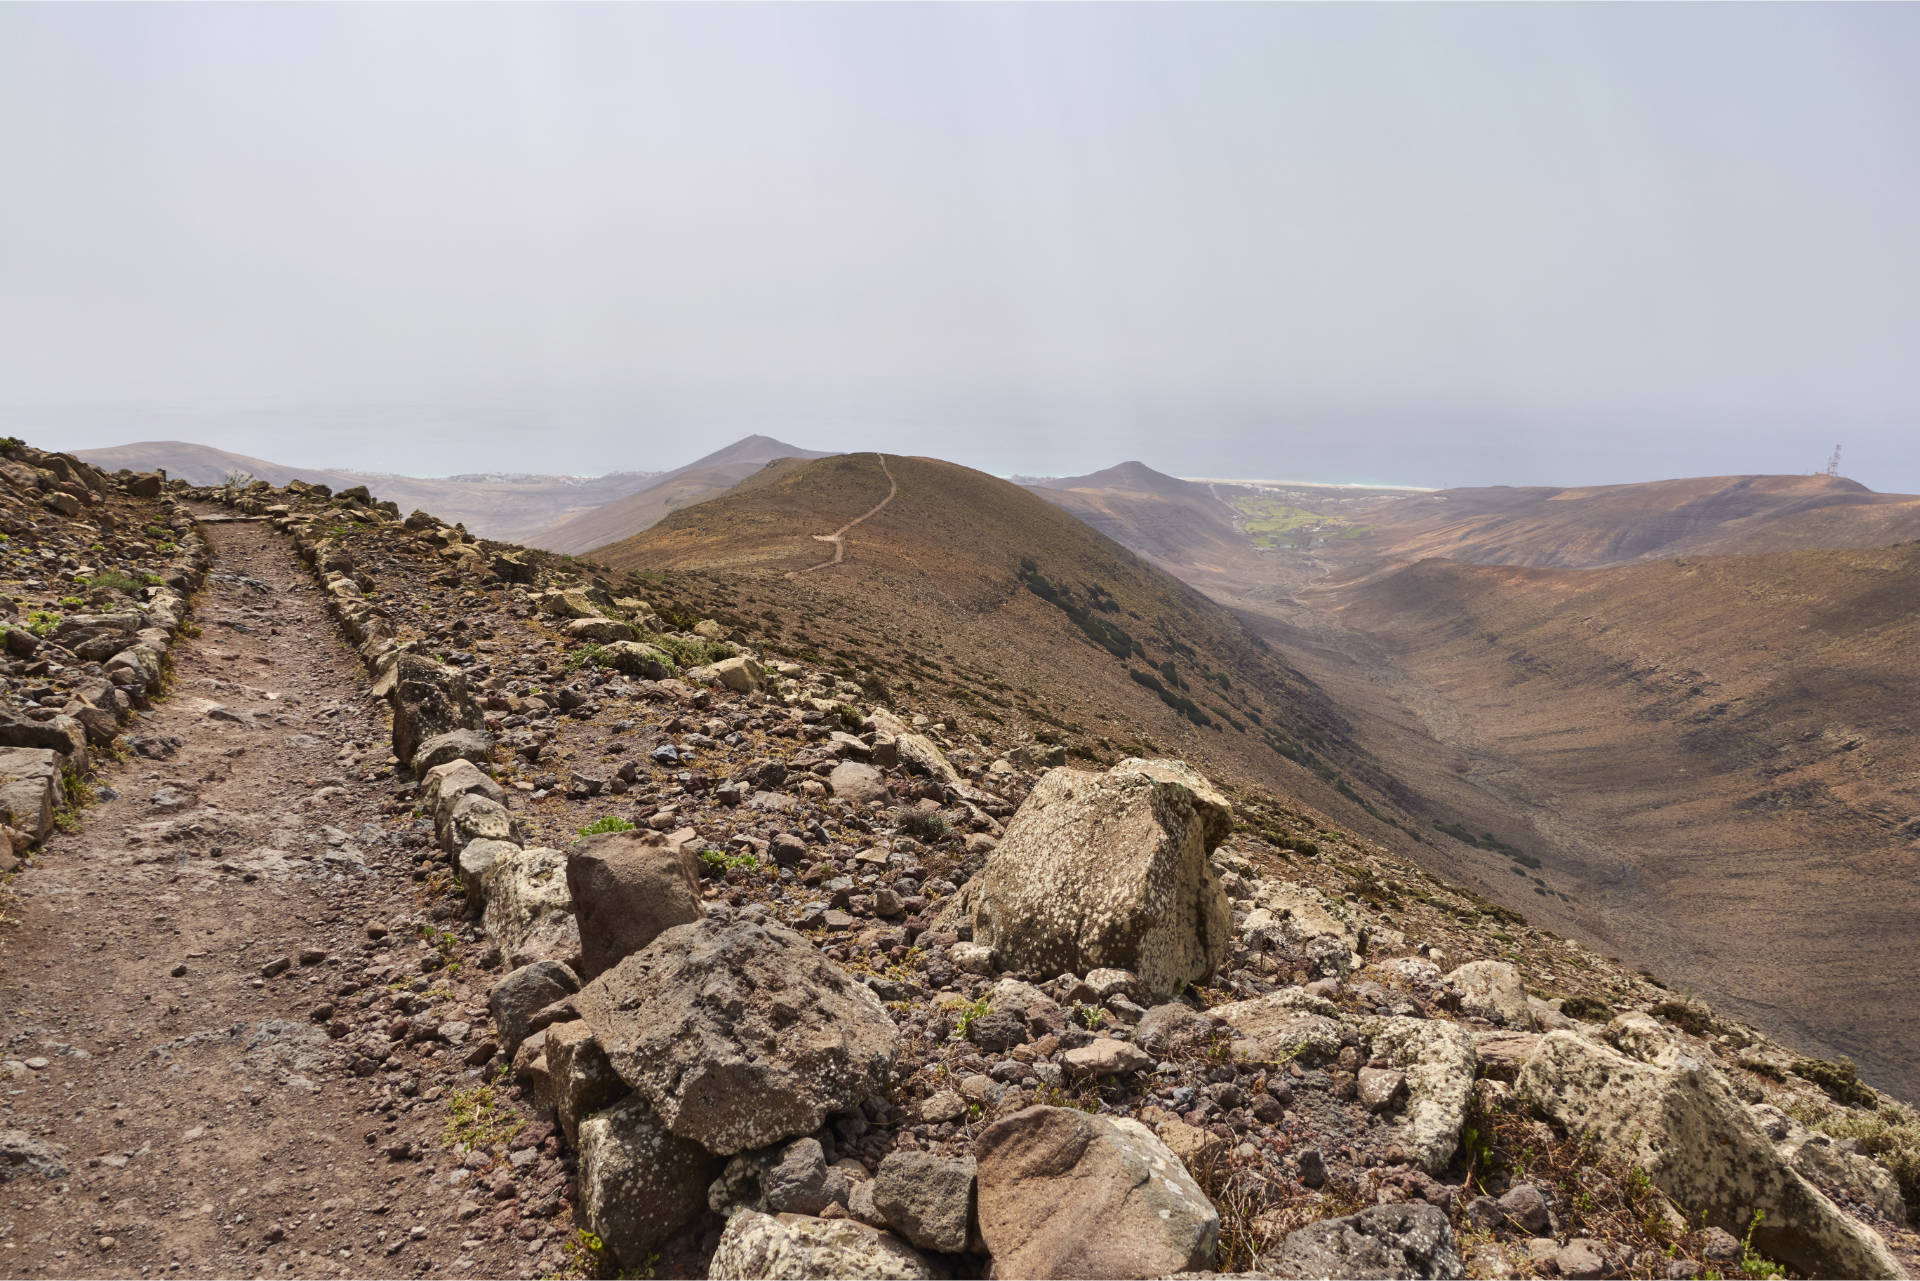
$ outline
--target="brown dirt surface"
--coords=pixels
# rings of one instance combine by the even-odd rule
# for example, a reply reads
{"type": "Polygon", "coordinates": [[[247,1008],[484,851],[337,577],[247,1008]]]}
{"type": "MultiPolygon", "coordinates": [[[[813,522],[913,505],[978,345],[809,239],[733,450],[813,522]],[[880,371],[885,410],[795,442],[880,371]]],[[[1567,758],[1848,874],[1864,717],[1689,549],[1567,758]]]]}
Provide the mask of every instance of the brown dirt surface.
{"type": "Polygon", "coordinates": [[[553,1229],[531,1216],[563,1179],[555,1160],[534,1147],[497,1194],[491,1152],[466,1160],[445,1141],[449,1098],[482,1082],[466,1062],[486,1031],[484,996],[444,963],[463,952],[455,940],[422,942],[407,815],[387,770],[387,715],[323,610],[317,586],[285,542],[261,523],[207,524],[218,558],[196,612],[202,634],[178,647],[170,692],[128,733],[165,757],[132,756],[103,770],[79,831],[56,835],[12,888],[0,981],[0,1125],[64,1149],[65,1176],[17,1175],[0,1190],[0,1272],[14,1276],[527,1275],[553,1229]],[[392,1041],[378,1070],[363,1050],[407,1005],[414,1030],[440,1027],[440,1038],[392,1041]],[[472,1033],[450,1044],[446,1024],[465,1024],[472,1033]]]}

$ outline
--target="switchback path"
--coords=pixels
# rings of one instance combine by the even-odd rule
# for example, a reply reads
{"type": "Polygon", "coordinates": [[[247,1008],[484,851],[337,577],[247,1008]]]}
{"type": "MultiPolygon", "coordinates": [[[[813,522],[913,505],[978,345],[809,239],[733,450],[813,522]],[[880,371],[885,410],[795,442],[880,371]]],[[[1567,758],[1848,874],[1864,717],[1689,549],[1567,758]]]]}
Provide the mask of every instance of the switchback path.
{"type": "Polygon", "coordinates": [[[428,970],[418,929],[425,893],[413,879],[410,791],[388,775],[389,719],[288,543],[263,523],[207,523],[217,560],[195,615],[204,633],[179,643],[169,695],[127,730],[137,754],[104,770],[94,786],[118,794],[87,810],[79,832],[56,835],[14,886],[0,935],[0,1128],[57,1149],[65,1174],[0,1170],[0,1276],[527,1275],[559,1219],[518,1218],[530,1179],[557,1163],[515,1160],[513,1178],[444,1146],[448,1092],[479,1083],[466,1061],[488,1024],[475,992],[428,970]]]}
{"type": "Polygon", "coordinates": [[[834,545],[834,553],[831,559],[808,568],[805,572],[811,573],[840,564],[844,560],[845,552],[844,536],[853,528],[878,514],[889,505],[897,493],[897,483],[891,475],[883,454],[876,454],[890,487],[887,495],[870,510],[848,522],[832,533],[812,536],[816,541],[829,542],[834,545]]]}

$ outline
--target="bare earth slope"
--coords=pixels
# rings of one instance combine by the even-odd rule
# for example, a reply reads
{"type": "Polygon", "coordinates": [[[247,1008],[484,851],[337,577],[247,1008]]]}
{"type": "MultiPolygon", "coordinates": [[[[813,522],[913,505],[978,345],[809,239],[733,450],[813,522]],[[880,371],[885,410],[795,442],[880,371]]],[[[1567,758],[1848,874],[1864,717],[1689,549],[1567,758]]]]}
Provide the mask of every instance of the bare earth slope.
{"type": "Polygon", "coordinates": [[[1845,478],[1822,476],[1731,476],[1569,489],[1503,487],[1451,490],[1396,498],[1374,507],[1367,515],[1368,530],[1343,550],[1346,564],[1377,558],[1398,564],[1436,555],[1469,562],[1587,569],[1673,555],[1781,551],[1804,547],[1872,547],[1920,536],[1920,497],[1875,493],[1845,478]]]}
{"type": "Polygon", "coordinates": [[[716,496],[747,479],[778,458],[812,459],[828,456],[820,451],[805,450],[756,434],[687,465],[664,474],[639,491],[577,513],[520,539],[529,545],[560,553],[577,554],[626,539],[647,529],[672,512],[716,496]]]}
{"type": "Polygon", "coordinates": [[[1480,754],[1472,771],[1538,810],[1548,884],[1571,892],[1586,931],[1647,956],[1662,973],[1685,976],[1722,1004],[1862,1062],[1870,1077],[1919,1093],[1920,977],[1920,738],[1910,703],[1920,678],[1920,542],[1886,548],[1668,560],[1597,572],[1481,567],[1434,559],[1364,583],[1326,589],[1335,618],[1379,643],[1395,663],[1445,702],[1437,730],[1480,754]],[[1553,849],[1556,828],[1585,838],[1553,849]]]}

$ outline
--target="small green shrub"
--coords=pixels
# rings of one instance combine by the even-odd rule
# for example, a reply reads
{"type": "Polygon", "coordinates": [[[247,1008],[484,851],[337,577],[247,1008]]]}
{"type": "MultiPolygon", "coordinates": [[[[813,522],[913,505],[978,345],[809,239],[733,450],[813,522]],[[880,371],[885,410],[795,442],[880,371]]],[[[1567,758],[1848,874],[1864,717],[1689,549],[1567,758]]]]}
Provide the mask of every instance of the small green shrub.
{"type": "Polygon", "coordinates": [[[609,665],[605,649],[599,645],[588,645],[572,651],[563,662],[566,670],[573,671],[587,665],[602,667],[609,665]]]}
{"type": "Polygon", "coordinates": [[[1716,1025],[1710,1013],[1701,1007],[1685,1001],[1665,1001],[1653,1007],[1650,1012],[1654,1017],[1662,1019],[1695,1036],[1708,1036],[1716,1030],[1716,1025]]]}
{"type": "MultiPolygon", "coordinates": [[[[123,571],[110,570],[94,574],[87,579],[83,580],[90,589],[108,589],[125,593],[130,595],[138,593],[144,583],[123,571]]],[[[148,575],[153,581],[158,582],[157,576],[148,575]]]]}
{"type": "Polygon", "coordinates": [[[1566,997],[1562,1002],[1561,1011],[1569,1018],[1585,1022],[1604,1023],[1609,1021],[1614,1017],[1616,1012],[1604,1002],[1585,996],[1575,995],[1566,997]]]}
{"type": "Polygon", "coordinates": [[[1869,1107],[1877,1105],[1878,1098],[1872,1089],[1859,1080],[1856,1066],[1845,1058],[1834,1061],[1803,1059],[1794,1061],[1789,1068],[1793,1073],[1816,1085],[1831,1098],[1842,1104],[1869,1107]]]}
{"type": "Polygon", "coordinates": [[[956,1025],[957,1035],[965,1040],[976,1021],[990,1012],[990,1001],[983,997],[962,1008],[959,1013],[956,1025]]]}
{"type": "Polygon", "coordinates": [[[699,857],[703,863],[717,871],[722,872],[733,870],[758,870],[760,866],[759,858],[750,851],[730,853],[717,849],[709,848],[701,851],[699,857]]]}
{"type": "Polygon", "coordinates": [[[895,812],[895,826],[897,831],[930,844],[945,838],[951,830],[946,818],[938,812],[926,813],[904,808],[895,812]]]}
{"type": "Polygon", "coordinates": [[[616,815],[608,815],[578,828],[578,834],[583,837],[607,833],[622,832],[635,830],[635,823],[616,815]]]}
{"type": "Polygon", "coordinates": [[[27,617],[27,628],[37,636],[45,637],[53,632],[63,620],[63,615],[45,610],[34,610],[27,617]]]}

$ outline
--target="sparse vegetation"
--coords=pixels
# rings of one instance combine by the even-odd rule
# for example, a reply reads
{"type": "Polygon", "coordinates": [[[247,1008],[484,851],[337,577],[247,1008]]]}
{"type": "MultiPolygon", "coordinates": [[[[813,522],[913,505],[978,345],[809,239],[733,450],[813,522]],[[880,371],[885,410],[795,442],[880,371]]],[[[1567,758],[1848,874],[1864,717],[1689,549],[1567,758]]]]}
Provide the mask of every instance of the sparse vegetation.
{"type": "Polygon", "coordinates": [[[607,815],[580,827],[577,833],[583,837],[609,833],[622,832],[635,830],[635,824],[625,818],[615,815],[607,815]]]}
{"type": "Polygon", "coordinates": [[[761,865],[757,855],[750,851],[742,851],[731,853],[718,849],[708,848],[701,851],[698,857],[704,864],[718,872],[723,873],[734,870],[757,871],[761,865]]]}
{"type": "Polygon", "coordinates": [[[1793,1061],[1790,1068],[1793,1073],[1814,1084],[1835,1101],[1846,1105],[1872,1108],[1878,1104],[1878,1097],[1874,1091],[1859,1079],[1856,1066],[1848,1059],[1830,1061],[1804,1058],[1793,1061]]]}
{"type": "Polygon", "coordinates": [[[510,1142],[524,1126],[525,1120],[489,1083],[453,1091],[448,1097],[448,1114],[443,1133],[444,1141],[457,1152],[492,1149],[510,1142]]]}

